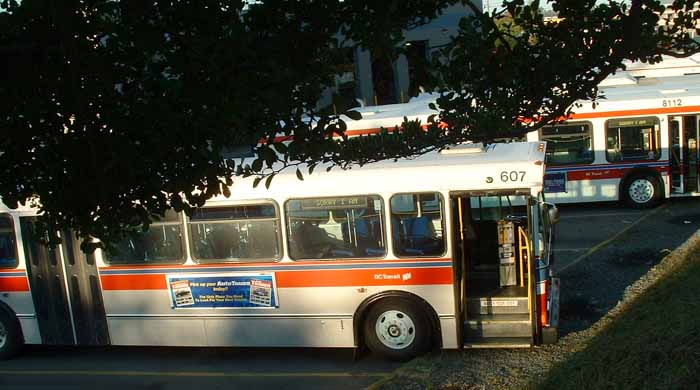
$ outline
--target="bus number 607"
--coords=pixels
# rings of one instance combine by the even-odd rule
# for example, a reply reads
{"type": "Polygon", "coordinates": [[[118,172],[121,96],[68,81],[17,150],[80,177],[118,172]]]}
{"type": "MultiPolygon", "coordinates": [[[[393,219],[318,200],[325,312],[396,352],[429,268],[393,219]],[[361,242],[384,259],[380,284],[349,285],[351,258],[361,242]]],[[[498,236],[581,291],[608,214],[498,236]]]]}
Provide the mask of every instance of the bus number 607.
{"type": "Polygon", "coordinates": [[[524,181],[525,171],[502,171],[500,175],[500,178],[502,182],[513,182],[520,181],[520,182],[524,181]]]}

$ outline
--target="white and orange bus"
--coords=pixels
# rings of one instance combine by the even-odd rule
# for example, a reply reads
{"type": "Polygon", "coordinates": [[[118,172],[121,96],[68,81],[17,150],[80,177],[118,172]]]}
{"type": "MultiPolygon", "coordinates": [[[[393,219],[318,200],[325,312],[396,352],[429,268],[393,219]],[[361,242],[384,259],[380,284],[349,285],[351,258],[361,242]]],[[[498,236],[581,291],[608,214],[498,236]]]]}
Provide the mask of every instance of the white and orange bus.
{"type": "Polygon", "coordinates": [[[545,181],[545,192],[548,200],[558,203],[567,203],[621,200],[636,208],[652,207],[665,198],[700,195],[699,185],[700,153],[698,142],[700,138],[700,56],[682,60],[669,60],[653,66],[637,64],[610,77],[600,84],[600,90],[604,97],[594,105],[585,101],[565,123],[546,127],[527,135],[530,141],[547,141],[547,169],[545,181]]]}
{"type": "MultiPolygon", "coordinates": [[[[682,59],[665,58],[663,62],[651,65],[642,63],[628,63],[626,71],[620,71],[604,80],[599,86],[603,97],[594,104],[581,100],[570,118],[562,124],[546,127],[527,135],[528,142],[547,141],[547,168],[544,189],[547,199],[557,203],[572,203],[621,200],[636,208],[653,207],[665,198],[695,196],[700,195],[700,147],[700,55],[682,59]]],[[[401,124],[404,117],[426,123],[430,115],[437,112],[428,108],[429,103],[434,103],[437,95],[423,94],[404,104],[365,107],[357,109],[364,117],[359,122],[346,119],[349,136],[378,133],[382,127],[391,129],[401,124]]]]}
{"type": "Polygon", "coordinates": [[[389,358],[406,359],[431,348],[524,347],[556,340],[558,284],[549,271],[555,208],[542,201],[545,149],[544,142],[488,145],[465,144],[409,160],[379,162],[345,171],[320,169],[300,182],[293,172],[278,174],[269,189],[251,186],[252,178],[236,179],[229,198],[214,198],[190,217],[170,212],[147,230],[128,237],[111,252],[82,253],[71,231],[59,232],[63,244],[51,249],[34,240],[35,209],[11,209],[0,205],[0,356],[9,357],[23,344],[180,346],[366,347],[389,358]]]}

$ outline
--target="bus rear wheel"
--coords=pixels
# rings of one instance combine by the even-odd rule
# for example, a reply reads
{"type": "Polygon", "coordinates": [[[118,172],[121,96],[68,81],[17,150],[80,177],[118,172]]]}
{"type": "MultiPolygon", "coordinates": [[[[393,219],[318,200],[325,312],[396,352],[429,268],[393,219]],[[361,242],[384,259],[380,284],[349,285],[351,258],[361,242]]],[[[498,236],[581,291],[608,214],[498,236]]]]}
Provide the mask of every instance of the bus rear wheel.
{"type": "Polygon", "coordinates": [[[622,193],[624,201],[630,206],[637,209],[652,208],[659,204],[662,196],[661,189],[661,185],[658,179],[649,175],[635,175],[626,180],[622,193]]]}
{"type": "Polygon", "coordinates": [[[15,318],[3,310],[0,309],[0,360],[9,359],[18,353],[22,345],[22,338],[18,323],[15,318]]]}
{"type": "Polygon", "coordinates": [[[430,347],[431,333],[431,327],[424,311],[416,304],[409,299],[397,298],[387,298],[376,303],[370,309],[364,323],[364,333],[367,347],[373,352],[391,360],[406,361],[427,351],[430,347]]]}

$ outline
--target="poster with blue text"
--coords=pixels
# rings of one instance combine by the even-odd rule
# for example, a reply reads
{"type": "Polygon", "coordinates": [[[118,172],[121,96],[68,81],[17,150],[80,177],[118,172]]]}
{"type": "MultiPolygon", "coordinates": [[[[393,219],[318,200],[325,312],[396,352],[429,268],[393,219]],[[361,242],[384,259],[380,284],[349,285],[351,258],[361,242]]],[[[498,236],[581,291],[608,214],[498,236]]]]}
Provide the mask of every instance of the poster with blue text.
{"type": "Polygon", "coordinates": [[[545,174],[544,179],[544,193],[560,193],[567,192],[566,189],[567,176],[566,172],[556,172],[554,173],[549,173],[545,174]]]}
{"type": "Polygon", "coordinates": [[[274,273],[226,273],[228,274],[180,275],[166,275],[172,301],[172,307],[178,309],[219,308],[274,308],[278,306],[274,273]]]}

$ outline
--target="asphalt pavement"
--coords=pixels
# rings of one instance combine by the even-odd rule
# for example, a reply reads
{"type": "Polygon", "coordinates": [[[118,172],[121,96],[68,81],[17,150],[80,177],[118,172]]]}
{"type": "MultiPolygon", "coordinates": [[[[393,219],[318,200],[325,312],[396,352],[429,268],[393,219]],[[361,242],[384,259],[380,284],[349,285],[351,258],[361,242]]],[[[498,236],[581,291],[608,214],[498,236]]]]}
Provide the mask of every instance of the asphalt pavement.
{"type": "Polygon", "coordinates": [[[35,347],[30,347],[17,358],[0,363],[0,389],[7,390],[45,389],[60,390],[91,389],[107,390],[234,389],[273,389],[277,390],[308,389],[361,389],[381,379],[398,367],[399,363],[383,361],[371,356],[355,360],[352,351],[343,349],[277,348],[245,348],[103,347],[97,348],[75,347],[35,347]]]}
{"type": "Polygon", "coordinates": [[[700,198],[682,198],[669,200],[656,208],[648,210],[632,210],[621,207],[614,203],[567,206],[560,207],[561,215],[556,244],[554,271],[561,280],[561,319],[560,330],[563,334],[583,329],[595,322],[620,301],[626,288],[672,251],[700,229],[700,198]]]}

